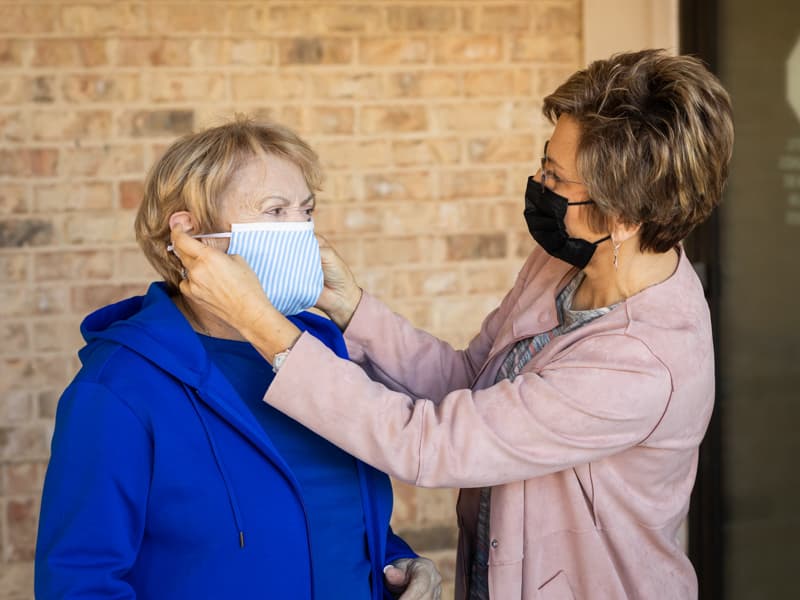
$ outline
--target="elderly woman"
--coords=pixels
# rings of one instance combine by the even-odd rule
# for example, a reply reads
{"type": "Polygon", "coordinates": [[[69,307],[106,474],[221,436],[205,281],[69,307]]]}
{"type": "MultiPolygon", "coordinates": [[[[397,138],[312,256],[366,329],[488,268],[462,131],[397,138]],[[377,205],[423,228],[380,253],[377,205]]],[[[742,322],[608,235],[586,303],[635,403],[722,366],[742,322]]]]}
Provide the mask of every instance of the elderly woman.
{"type": "Polygon", "coordinates": [[[459,510],[460,537],[457,594],[459,598],[600,598],[685,599],[697,596],[696,577],[676,535],[688,511],[700,444],[710,418],[714,397],[714,363],[709,313],[700,283],[680,243],[720,201],[734,139],[728,93],[697,59],[644,50],[596,62],[571,77],[544,101],[544,113],[556,124],[536,174],[527,180],[524,216],[536,245],[522,268],[516,283],[465,350],[459,351],[415,328],[358,287],[347,269],[329,248],[323,253],[326,287],[317,304],[343,329],[352,362],[342,359],[273,310],[245,266],[175,230],[172,237],[190,274],[180,289],[240,331],[280,371],[263,400],[375,467],[421,486],[462,486],[459,510]]]}
{"type": "MultiPolygon", "coordinates": [[[[79,353],[83,366],[60,400],[43,496],[36,554],[36,598],[245,599],[383,599],[404,591],[402,598],[438,598],[440,577],[430,561],[418,558],[389,528],[393,494],[388,477],[347,454],[261,401],[274,376],[272,368],[236,330],[178,291],[183,267],[168,250],[170,227],[179,226],[241,254],[260,275],[273,303],[290,316],[284,325],[309,334],[337,358],[348,357],[340,330],[330,320],[302,310],[314,304],[322,287],[322,271],[311,218],[321,175],[316,155],[296,134],[278,125],[259,125],[241,120],[180,139],[169,148],[150,173],[136,223],[137,238],[149,261],[165,280],[151,285],[146,295],[107,306],[87,317],[81,328],[87,344],[79,353]]],[[[326,396],[334,391],[323,385],[316,392],[326,396]]]]}

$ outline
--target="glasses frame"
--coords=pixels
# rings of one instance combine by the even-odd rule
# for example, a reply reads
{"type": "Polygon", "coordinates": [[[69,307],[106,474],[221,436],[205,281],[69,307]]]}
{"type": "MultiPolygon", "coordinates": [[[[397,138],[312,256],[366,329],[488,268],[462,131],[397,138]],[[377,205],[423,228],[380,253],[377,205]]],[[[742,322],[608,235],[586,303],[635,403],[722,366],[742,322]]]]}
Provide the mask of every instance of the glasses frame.
{"type": "MultiPolygon", "coordinates": [[[[547,186],[547,171],[546,166],[548,161],[547,154],[547,149],[549,144],[549,140],[545,142],[543,156],[541,159],[541,169],[540,167],[541,178],[539,182],[543,192],[546,190],[555,191],[555,188],[558,183],[570,183],[580,185],[585,185],[585,183],[580,181],[564,179],[554,174],[551,177],[556,185],[551,188],[547,186]]],[[[567,201],[567,205],[579,205],[592,204],[593,200],[586,200],[588,201],[571,202],[567,201]]]]}

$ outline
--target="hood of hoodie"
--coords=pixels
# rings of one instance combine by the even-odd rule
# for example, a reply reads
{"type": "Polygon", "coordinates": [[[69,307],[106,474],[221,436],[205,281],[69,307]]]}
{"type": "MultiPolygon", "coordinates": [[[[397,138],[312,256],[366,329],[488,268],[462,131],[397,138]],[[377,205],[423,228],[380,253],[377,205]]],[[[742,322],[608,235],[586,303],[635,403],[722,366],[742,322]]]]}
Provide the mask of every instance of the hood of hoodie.
{"type": "Polygon", "coordinates": [[[146,358],[187,385],[198,388],[207,380],[210,367],[209,359],[199,338],[170,297],[163,282],[152,283],[145,296],[132,297],[104,307],[88,315],[81,324],[81,332],[87,345],[78,352],[82,363],[87,364],[98,347],[97,342],[108,341],[127,348],[146,358]]]}

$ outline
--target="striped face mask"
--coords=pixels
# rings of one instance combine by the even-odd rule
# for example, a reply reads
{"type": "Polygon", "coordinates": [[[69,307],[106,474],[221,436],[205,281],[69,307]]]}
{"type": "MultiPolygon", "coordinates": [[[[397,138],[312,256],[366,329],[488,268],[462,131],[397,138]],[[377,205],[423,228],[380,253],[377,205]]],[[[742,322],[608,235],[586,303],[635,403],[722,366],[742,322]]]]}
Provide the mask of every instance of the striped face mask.
{"type": "Polygon", "coordinates": [[[232,224],[230,233],[218,233],[193,236],[197,238],[216,238],[231,237],[227,254],[242,256],[255,273],[273,306],[284,315],[293,315],[314,306],[323,288],[323,276],[319,246],[314,234],[314,221],[299,222],[278,222],[236,223],[232,224]]]}

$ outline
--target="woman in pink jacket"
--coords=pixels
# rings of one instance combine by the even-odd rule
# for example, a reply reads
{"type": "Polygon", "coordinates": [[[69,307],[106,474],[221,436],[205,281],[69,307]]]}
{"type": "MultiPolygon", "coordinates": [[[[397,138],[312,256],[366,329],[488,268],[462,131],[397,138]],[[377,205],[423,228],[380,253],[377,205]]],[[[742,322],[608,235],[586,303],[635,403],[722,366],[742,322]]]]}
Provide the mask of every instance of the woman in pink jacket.
{"type": "Polygon", "coordinates": [[[352,362],[340,359],[273,309],[243,261],[225,255],[176,230],[172,239],[190,275],[180,288],[237,328],[279,371],[264,400],[374,467],[419,486],[462,486],[458,507],[460,531],[457,597],[508,600],[520,598],[681,599],[697,597],[696,576],[676,536],[687,513],[700,445],[711,414],[714,396],[713,350],[709,314],[702,287],[679,243],[716,207],[724,186],[733,143],[730,97],[697,59],[646,50],[599,61],[572,76],[544,101],[544,113],[556,124],[537,173],[526,182],[524,218],[537,244],[505,299],[484,321],[480,332],[463,352],[415,328],[358,287],[349,271],[330,248],[322,248],[327,284],[317,304],[344,330],[352,362]]]}

